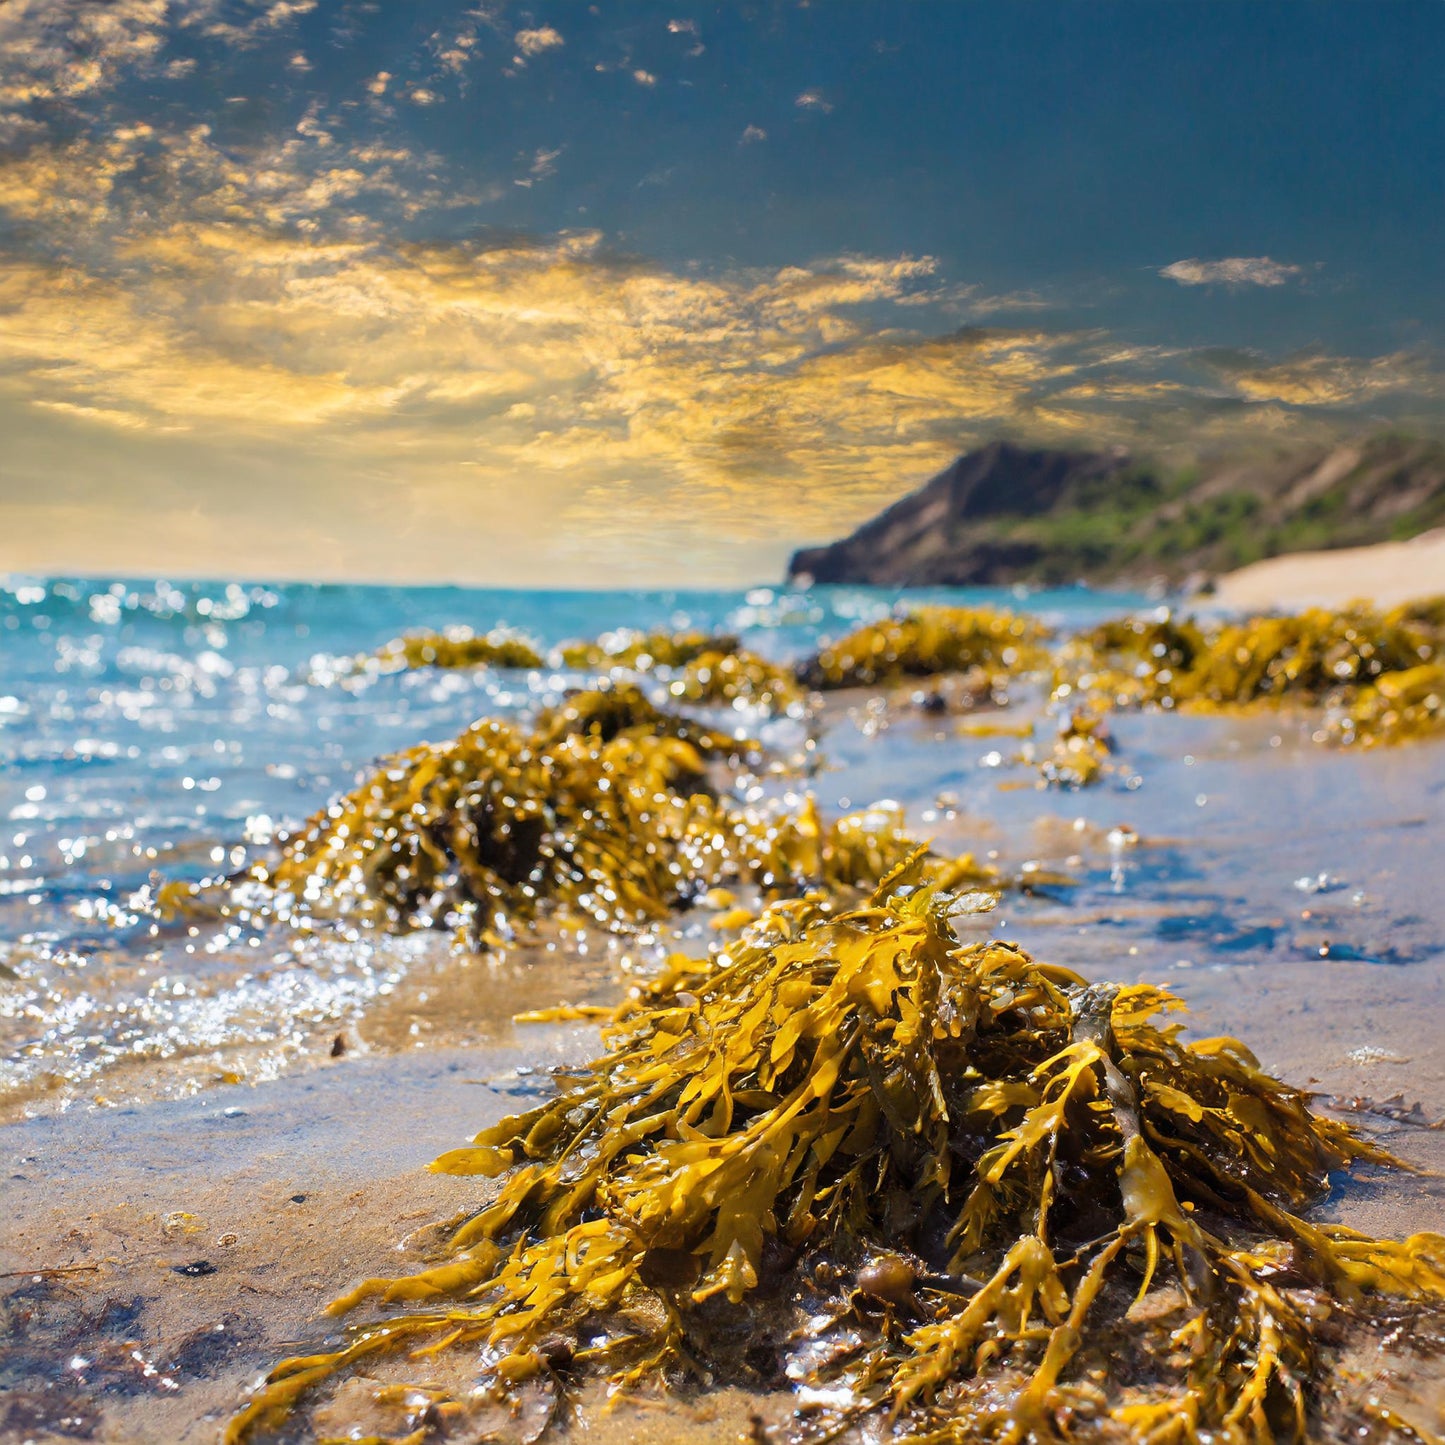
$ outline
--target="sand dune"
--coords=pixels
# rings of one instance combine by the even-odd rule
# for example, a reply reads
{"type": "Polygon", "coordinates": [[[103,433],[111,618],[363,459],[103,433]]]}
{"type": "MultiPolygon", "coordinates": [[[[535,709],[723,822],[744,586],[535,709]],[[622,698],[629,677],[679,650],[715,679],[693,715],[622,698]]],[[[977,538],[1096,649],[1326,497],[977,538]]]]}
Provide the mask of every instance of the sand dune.
{"type": "Polygon", "coordinates": [[[1219,578],[1211,603],[1233,609],[1289,609],[1310,605],[1338,606],[1359,598],[1387,606],[1445,592],[1445,529],[1437,529],[1405,542],[1286,555],[1253,564],[1219,578]]]}

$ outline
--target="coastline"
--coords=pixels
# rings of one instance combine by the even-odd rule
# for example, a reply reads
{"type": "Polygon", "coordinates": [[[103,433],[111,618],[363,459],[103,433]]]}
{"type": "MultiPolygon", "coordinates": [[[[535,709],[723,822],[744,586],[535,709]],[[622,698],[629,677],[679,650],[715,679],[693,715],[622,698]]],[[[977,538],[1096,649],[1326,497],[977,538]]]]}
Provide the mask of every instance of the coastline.
{"type": "Polygon", "coordinates": [[[1195,595],[1197,600],[1222,609],[1243,611],[1295,609],[1306,606],[1340,607],[1361,599],[1386,608],[1445,593],[1445,529],[1435,529],[1407,541],[1278,556],[1229,572],[1215,581],[1213,592],[1195,595]]]}
{"type": "MultiPolygon", "coordinates": [[[[1246,718],[1133,714],[1118,719],[1120,756],[1139,761],[1146,785],[1058,794],[1019,787],[979,760],[992,744],[915,711],[899,693],[882,712],[865,693],[838,698],[825,719],[824,748],[836,765],[814,781],[829,812],[848,798],[891,796],[950,853],[975,849],[1015,873],[1028,862],[1078,877],[1069,899],[1012,893],[974,926],[1091,978],[1167,984],[1191,1006],[1190,1032],[1241,1036],[1266,1069],[1298,1084],[1422,1172],[1343,1175],[1310,1216],[1393,1237],[1442,1227],[1445,1067],[1435,1046],[1445,1005],[1441,906],[1431,884],[1445,817],[1429,784],[1442,744],[1358,752],[1322,752],[1289,715],[1246,718]],[[1122,822],[1140,837],[1128,848],[1110,840],[1122,822]],[[1288,830],[1260,828],[1259,818],[1291,819],[1288,830]]],[[[81,1420],[118,1445],[158,1438],[211,1442],[262,1371],[287,1354],[317,1347],[340,1328],[322,1306],[363,1275],[417,1269],[440,1222],[476,1206],[478,1182],[427,1173],[424,1165],[530,1095],[553,1065],[580,1062],[597,1047],[591,1025],[511,1025],[512,1012],[565,994],[605,1000],[627,984],[598,958],[547,955],[498,972],[442,951],[349,1027],[346,1053],[255,1083],[207,1084],[192,1096],[38,1110],[0,1125],[15,1204],[0,1240],[1,1303],[24,1328],[1,1358],[37,1438],[60,1416],[81,1420]],[[466,1011],[494,1021],[478,1035],[421,1028],[434,1008],[455,1026],[466,1011]],[[85,1360],[50,1387],[55,1360],[85,1360]]],[[[735,1388],[637,1396],[614,1414],[582,1402],[589,1439],[703,1441],[785,1419],[797,1403],[789,1393],[735,1388]]],[[[1361,1345],[1360,1379],[1387,1373],[1390,1408],[1423,1424],[1437,1418],[1443,1381],[1435,1370],[1361,1345]]]]}

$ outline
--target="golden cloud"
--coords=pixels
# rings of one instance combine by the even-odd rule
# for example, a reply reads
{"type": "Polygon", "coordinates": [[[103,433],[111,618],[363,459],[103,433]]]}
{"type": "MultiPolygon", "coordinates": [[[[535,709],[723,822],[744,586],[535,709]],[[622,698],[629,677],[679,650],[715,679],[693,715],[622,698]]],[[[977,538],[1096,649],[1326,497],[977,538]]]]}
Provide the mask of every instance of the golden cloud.
{"type": "Polygon", "coordinates": [[[1278,402],[1300,407],[1337,407],[1363,404],[1386,394],[1406,391],[1425,392],[1437,389],[1437,380],[1428,366],[1407,352],[1366,359],[1346,358],[1318,354],[1296,357],[1274,364],[1255,357],[1223,365],[1222,369],[1231,386],[1242,396],[1254,402],[1278,402]]]}
{"type": "Polygon", "coordinates": [[[703,274],[614,253],[595,230],[536,237],[496,234],[464,243],[392,242],[370,203],[381,197],[400,213],[440,203],[423,160],[396,146],[339,142],[324,115],[310,111],[296,133],[246,158],[222,152],[205,125],[163,134],[144,123],[25,151],[0,167],[0,209],[51,239],[49,248],[0,258],[0,423],[44,440],[10,464],[5,565],[64,565],[44,551],[57,536],[100,567],[120,534],[158,559],[183,552],[189,570],[304,571],[311,575],[448,576],[536,582],[562,566],[572,578],[600,581],[645,560],[655,581],[722,581],[777,572],[790,546],[849,527],[968,445],[1002,432],[1076,444],[1135,440],[1142,419],[1181,431],[1226,399],[1262,428],[1297,409],[1344,405],[1434,384],[1407,358],[1204,358],[1209,386],[1188,379],[1189,355],[1034,325],[928,334],[918,323],[943,288],[932,257],[841,256],[783,268],[703,274]],[[35,501],[58,466],[82,482],[102,468],[116,496],[145,505],[147,526],[117,529],[116,506],[97,504],[88,530],[74,497],[35,501]],[[440,562],[437,539],[485,538],[478,555],[440,562]]]}

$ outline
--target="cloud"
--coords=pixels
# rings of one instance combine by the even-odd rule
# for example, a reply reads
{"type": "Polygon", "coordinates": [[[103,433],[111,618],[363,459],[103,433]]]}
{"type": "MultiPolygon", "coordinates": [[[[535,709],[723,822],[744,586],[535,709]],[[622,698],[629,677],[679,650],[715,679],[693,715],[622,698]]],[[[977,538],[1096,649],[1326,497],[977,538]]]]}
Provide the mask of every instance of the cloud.
{"type": "Polygon", "coordinates": [[[1348,358],[1308,352],[1276,362],[1252,353],[1213,352],[1200,359],[1238,395],[1252,403],[1276,403],[1299,408],[1341,408],[1371,404],[1388,395],[1440,396],[1441,379],[1421,357],[1404,352],[1372,358],[1348,358]]]}
{"type": "MultiPolygon", "coordinates": [[[[89,475],[104,435],[114,437],[106,462],[146,504],[152,548],[185,546],[193,569],[328,571],[347,565],[367,576],[479,576],[519,583],[565,573],[587,582],[647,564],[660,582],[719,582],[777,572],[790,543],[858,521],[962,449],[1000,432],[1071,445],[1138,440],[1141,425],[1182,433],[1229,400],[1221,425],[1285,432],[1292,412],[1420,393],[1435,383],[1418,360],[1190,353],[1120,343],[1103,333],[971,327],[939,336],[916,328],[909,300],[939,283],[933,258],[848,255],[770,270],[735,270],[706,275],[614,253],[597,231],[531,237],[500,233],[457,244],[311,238],[249,222],[211,221],[132,235],[122,276],[106,278],[75,264],[12,261],[0,270],[0,422],[11,436],[35,430],[34,462],[11,465],[12,524],[0,565],[31,565],[62,515],[21,499],[49,495],[35,481],[46,467],[89,475]],[[278,477],[262,489],[290,520],[269,551],[253,523],[261,456],[278,477]],[[486,557],[437,552],[437,538],[488,537],[486,557]]],[[[92,566],[112,541],[93,537],[92,566]]]]}
{"type": "Polygon", "coordinates": [[[563,152],[563,146],[552,149],[539,148],[535,153],[530,162],[527,176],[514,181],[515,185],[525,188],[531,187],[536,181],[553,175],[556,170],[556,162],[563,152]]]}
{"type": "Polygon", "coordinates": [[[475,24],[471,23],[446,35],[439,31],[433,33],[428,43],[440,73],[456,76],[462,75],[471,61],[481,58],[481,52],[477,49],[478,35],[475,24]]]}
{"type": "Polygon", "coordinates": [[[795,107],[806,110],[816,110],[826,114],[831,113],[834,107],[824,96],[820,90],[810,89],[799,94],[795,100],[795,107]]]}
{"type": "Polygon", "coordinates": [[[701,41],[699,24],[693,19],[670,19],[667,24],[668,32],[675,35],[690,36],[694,42],[686,52],[689,57],[695,58],[705,53],[705,47],[701,41]]]}
{"type": "Polygon", "coordinates": [[[166,0],[12,0],[0,9],[0,53],[5,59],[0,71],[0,112],[28,106],[35,102],[69,101],[109,88],[126,68],[154,60],[165,43],[169,7],[166,0]]]}
{"type": "Polygon", "coordinates": [[[519,53],[529,58],[540,54],[550,49],[564,46],[564,37],[552,26],[544,26],[539,28],[519,30],[514,37],[514,42],[519,53]]]}
{"type": "MultiPolygon", "coordinates": [[[[993,298],[949,275],[931,256],[842,254],[768,268],[671,264],[619,253],[595,230],[529,235],[457,225],[447,211],[553,175],[562,147],[498,151],[492,179],[461,186],[438,158],[386,131],[396,100],[453,99],[477,50],[451,26],[375,73],[358,69],[349,95],[296,97],[281,126],[239,139],[228,122],[177,124],[168,102],[128,116],[115,83],[129,72],[163,82],[172,30],[189,30],[195,47],[222,25],[284,67],[300,41],[286,30],[309,5],[222,0],[53,0],[53,4],[0,7],[0,34],[18,38],[21,59],[1,80],[26,125],[32,99],[61,96],[69,124],[35,130],[0,160],[0,431],[7,441],[0,479],[0,566],[226,571],[541,581],[560,574],[593,583],[646,563],[657,582],[722,582],[778,572],[790,543],[852,524],[965,447],[1000,433],[1080,445],[1232,427],[1288,437],[1361,407],[1398,411],[1441,390],[1423,359],[1193,354],[1039,325],[1032,293],[993,298]],[[55,14],[80,37],[68,48],[54,39],[55,14]]],[[[495,32],[532,56],[564,43],[551,29],[515,32],[495,32]]],[[[821,92],[807,91],[799,107],[827,112],[821,92]]],[[[740,145],[764,141],[762,126],[746,127],[740,145]]]]}
{"type": "MultiPolygon", "coordinates": [[[[184,518],[199,503],[209,516],[238,511],[237,536],[256,498],[234,487],[241,456],[269,447],[282,471],[336,502],[331,526],[378,553],[387,525],[342,502],[341,473],[387,477],[388,496],[416,522],[417,546],[398,554],[392,575],[423,567],[420,540],[471,528],[512,537],[514,582],[564,562],[578,576],[597,577],[637,549],[597,500],[611,488],[651,500],[658,544],[690,538],[690,574],[720,580],[741,570],[761,537],[777,551],[819,505],[861,515],[911,473],[939,462],[970,436],[1027,410],[1033,390],[1078,369],[1067,339],[1034,334],[877,332],[859,313],[895,303],[935,275],[931,258],[845,256],[796,267],[701,276],[614,254],[592,231],[534,238],[500,235],[464,245],[396,244],[365,234],[350,242],[284,234],[261,223],[216,221],[132,234],[122,275],[103,277],[77,263],[13,260],[0,268],[0,417],[46,419],[48,466],[109,431],[130,468],[127,486],[165,495],[174,477],[176,519],[153,507],[154,534],[203,545],[184,518]],[[212,457],[199,491],[181,486],[179,441],[212,457]]],[[[195,566],[241,566],[221,550],[195,566]]]]}
{"type": "Polygon", "coordinates": [[[1276,287],[1298,278],[1305,272],[1301,266],[1278,262],[1268,257],[1236,257],[1210,261],[1192,259],[1180,260],[1161,269],[1159,275],[1185,286],[1220,285],[1235,287],[1249,285],[1276,287]]]}
{"type": "Polygon", "coordinates": [[[239,10],[243,17],[237,21],[208,18],[222,8],[222,0],[183,0],[181,25],[198,28],[207,38],[223,40],[230,45],[247,48],[257,44],[270,33],[277,32],[315,9],[319,0],[243,0],[242,4],[230,7],[232,12],[239,10]]]}
{"type": "Polygon", "coordinates": [[[655,87],[657,80],[656,75],[644,69],[639,68],[632,71],[632,78],[637,84],[648,88],[655,87]]]}
{"type": "Polygon", "coordinates": [[[214,222],[335,232],[378,231],[392,220],[476,202],[480,192],[437,180],[431,158],[381,141],[338,141],[319,103],[310,105],[291,134],[268,139],[248,151],[218,145],[209,124],[168,131],[144,123],[112,124],[104,134],[83,134],[63,142],[34,144],[0,160],[0,210],[44,237],[45,254],[123,255],[143,237],[214,222]]]}

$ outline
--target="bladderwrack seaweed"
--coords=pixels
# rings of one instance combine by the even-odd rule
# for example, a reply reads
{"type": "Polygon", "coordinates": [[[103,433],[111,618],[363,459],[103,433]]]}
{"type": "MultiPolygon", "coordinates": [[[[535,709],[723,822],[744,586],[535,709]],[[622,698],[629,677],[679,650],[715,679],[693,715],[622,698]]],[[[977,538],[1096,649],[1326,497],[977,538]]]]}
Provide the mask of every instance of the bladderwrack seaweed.
{"type": "Polygon", "coordinates": [[[948,920],[960,902],[932,881],[926,852],[904,857],[864,905],[842,912],[817,899],[781,900],[709,959],[677,957],[661,979],[639,986],[604,1029],[601,1056],[558,1078],[555,1097],[487,1129],[433,1167],[495,1181],[435,1268],[401,1280],[371,1281],[337,1303],[342,1311],[372,1310],[339,1351],[282,1363],[232,1427],[232,1439],[294,1408],[364,1357],[407,1350],[416,1375],[438,1351],[467,1346],[504,1390],[549,1368],[545,1341],[566,1341],[570,1368],[609,1372],[619,1383],[696,1374],[808,1390],[818,1408],[797,1420],[799,1437],[826,1438],[872,1414],[891,1420],[894,1437],[920,1441],[1107,1439],[1254,1442],[1307,1439],[1325,1400],[1332,1310],[1445,1309],[1445,1238],[1377,1241],[1303,1218],[1336,1170],[1395,1161],[1266,1072],[1237,1040],[1187,1040],[1173,995],[1148,986],[1091,986],[1003,941],[962,943],[948,920]]]}

